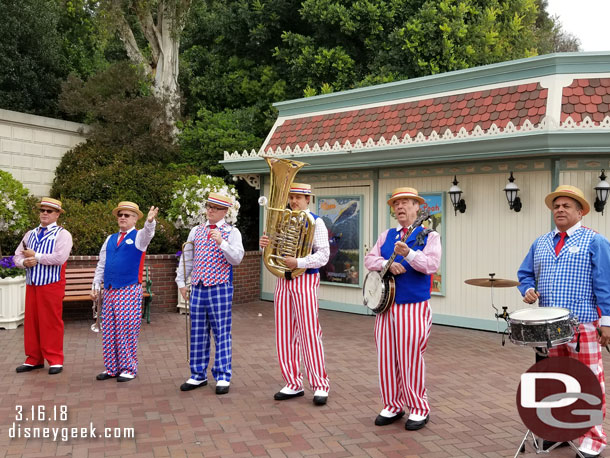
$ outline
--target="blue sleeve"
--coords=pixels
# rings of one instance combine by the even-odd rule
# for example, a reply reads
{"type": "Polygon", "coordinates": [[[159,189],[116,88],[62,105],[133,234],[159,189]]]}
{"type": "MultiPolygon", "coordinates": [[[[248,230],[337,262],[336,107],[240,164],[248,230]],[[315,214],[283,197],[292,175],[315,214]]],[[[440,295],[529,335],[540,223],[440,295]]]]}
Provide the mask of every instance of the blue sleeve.
{"type": "Polygon", "coordinates": [[[592,265],[593,291],[597,300],[597,304],[601,311],[603,316],[610,316],[610,242],[600,234],[596,234],[593,238],[590,245],[590,253],[592,265]]]}
{"type": "Polygon", "coordinates": [[[521,265],[519,269],[517,274],[520,284],[518,288],[523,297],[527,290],[531,288],[536,288],[536,283],[534,267],[534,252],[538,239],[532,245],[521,265]]]}

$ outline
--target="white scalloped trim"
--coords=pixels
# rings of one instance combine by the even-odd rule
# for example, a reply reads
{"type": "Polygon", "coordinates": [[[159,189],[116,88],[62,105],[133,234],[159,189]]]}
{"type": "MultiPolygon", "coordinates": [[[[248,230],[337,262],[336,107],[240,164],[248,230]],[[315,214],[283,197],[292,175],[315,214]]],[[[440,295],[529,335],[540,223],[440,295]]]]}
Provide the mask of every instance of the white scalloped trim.
{"type": "Polygon", "coordinates": [[[311,148],[308,143],[302,147],[288,145],[283,149],[277,146],[274,151],[271,147],[266,151],[261,150],[257,151],[253,149],[249,152],[245,150],[241,153],[224,151],[224,161],[238,161],[243,159],[260,157],[264,155],[278,156],[303,155],[320,152],[341,152],[411,144],[415,143],[420,144],[443,142],[473,138],[488,138],[496,136],[511,134],[515,135],[537,131],[549,131],[565,129],[574,130],[610,130],[610,116],[606,116],[598,125],[587,116],[580,123],[576,123],[572,117],[568,117],[563,123],[559,123],[553,118],[544,117],[538,125],[533,125],[530,120],[525,120],[521,127],[516,127],[510,120],[504,129],[499,128],[494,122],[486,132],[477,124],[469,134],[463,126],[455,135],[448,127],[441,136],[435,129],[426,138],[421,131],[413,139],[408,133],[401,139],[393,135],[389,142],[382,136],[376,143],[370,136],[364,145],[359,138],[353,145],[348,139],[342,146],[337,140],[331,147],[327,142],[321,147],[317,142],[311,148]]]}

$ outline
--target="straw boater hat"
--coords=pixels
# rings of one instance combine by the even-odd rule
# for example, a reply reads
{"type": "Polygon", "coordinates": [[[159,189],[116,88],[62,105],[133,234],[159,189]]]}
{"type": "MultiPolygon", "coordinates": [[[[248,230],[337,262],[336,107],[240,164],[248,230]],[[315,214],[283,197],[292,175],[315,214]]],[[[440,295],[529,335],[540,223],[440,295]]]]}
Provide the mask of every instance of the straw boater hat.
{"type": "Polygon", "coordinates": [[[44,207],[46,207],[51,208],[60,212],[61,213],[65,213],[65,210],[62,209],[62,202],[58,200],[48,197],[43,197],[40,202],[35,205],[39,208],[44,207]]]}
{"type": "Polygon", "coordinates": [[[300,194],[308,196],[313,196],[312,190],[310,184],[298,183],[292,183],[291,188],[290,186],[289,194],[300,194]]]}
{"type": "Polygon", "coordinates": [[[545,202],[548,208],[552,210],[553,208],[553,202],[556,198],[561,197],[569,197],[577,201],[581,204],[583,210],[583,216],[589,213],[590,209],[590,205],[585,198],[582,190],[574,186],[568,185],[559,185],[555,190],[555,191],[547,195],[545,199],[545,202]]]}
{"type": "Polygon", "coordinates": [[[119,211],[122,210],[129,211],[137,214],[139,219],[143,217],[143,213],[140,210],[138,205],[132,202],[128,201],[123,201],[119,202],[118,206],[112,210],[112,214],[116,217],[117,217],[119,211]]]}
{"type": "Polygon", "coordinates": [[[210,192],[206,201],[212,204],[223,207],[228,208],[233,207],[233,202],[231,197],[218,193],[214,192],[210,192]]]}
{"type": "Polygon", "coordinates": [[[416,189],[409,187],[402,187],[394,189],[391,197],[387,202],[389,206],[392,206],[394,201],[398,199],[402,199],[409,198],[415,200],[421,204],[425,204],[425,200],[422,197],[418,195],[418,191],[416,189]]]}

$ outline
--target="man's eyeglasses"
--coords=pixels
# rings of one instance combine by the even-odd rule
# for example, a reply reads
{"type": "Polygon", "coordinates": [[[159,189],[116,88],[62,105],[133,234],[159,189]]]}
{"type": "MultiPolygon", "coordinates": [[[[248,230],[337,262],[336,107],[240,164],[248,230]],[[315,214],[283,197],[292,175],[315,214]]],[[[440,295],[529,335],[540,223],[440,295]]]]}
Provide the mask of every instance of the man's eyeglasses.
{"type": "Polygon", "coordinates": [[[56,212],[56,210],[40,208],[39,211],[41,213],[48,213],[50,214],[56,212]]]}
{"type": "Polygon", "coordinates": [[[213,210],[218,211],[225,210],[228,208],[224,207],[219,207],[208,204],[206,204],[205,207],[208,210],[213,210]]]}
{"type": "Polygon", "coordinates": [[[117,216],[119,218],[128,218],[132,216],[131,214],[123,213],[118,213],[117,216]]]}

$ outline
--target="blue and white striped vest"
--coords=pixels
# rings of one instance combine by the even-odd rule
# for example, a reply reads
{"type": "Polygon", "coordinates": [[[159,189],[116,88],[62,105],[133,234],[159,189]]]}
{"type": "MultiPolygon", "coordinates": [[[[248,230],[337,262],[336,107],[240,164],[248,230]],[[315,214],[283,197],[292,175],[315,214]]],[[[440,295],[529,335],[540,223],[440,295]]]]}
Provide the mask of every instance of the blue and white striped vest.
{"type": "MultiPolygon", "coordinates": [[[[29,285],[41,286],[57,282],[62,280],[62,265],[44,265],[39,263],[36,266],[26,269],[26,283],[29,285]]],[[[45,254],[53,254],[57,236],[64,227],[56,226],[49,228],[48,226],[46,232],[40,241],[38,239],[38,228],[31,231],[27,243],[28,249],[33,249],[36,253],[45,254]]]]}
{"type": "Polygon", "coordinates": [[[557,257],[555,254],[553,232],[543,235],[537,239],[534,254],[534,269],[537,286],[537,290],[540,294],[539,306],[548,307],[561,307],[569,309],[578,319],[580,323],[588,323],[599,319],[597,308],[597,302],[593,290],[592,268],[590,256],[590,244],[596,232],[588,228],[580,227],[567,241],[557,257]]]}

